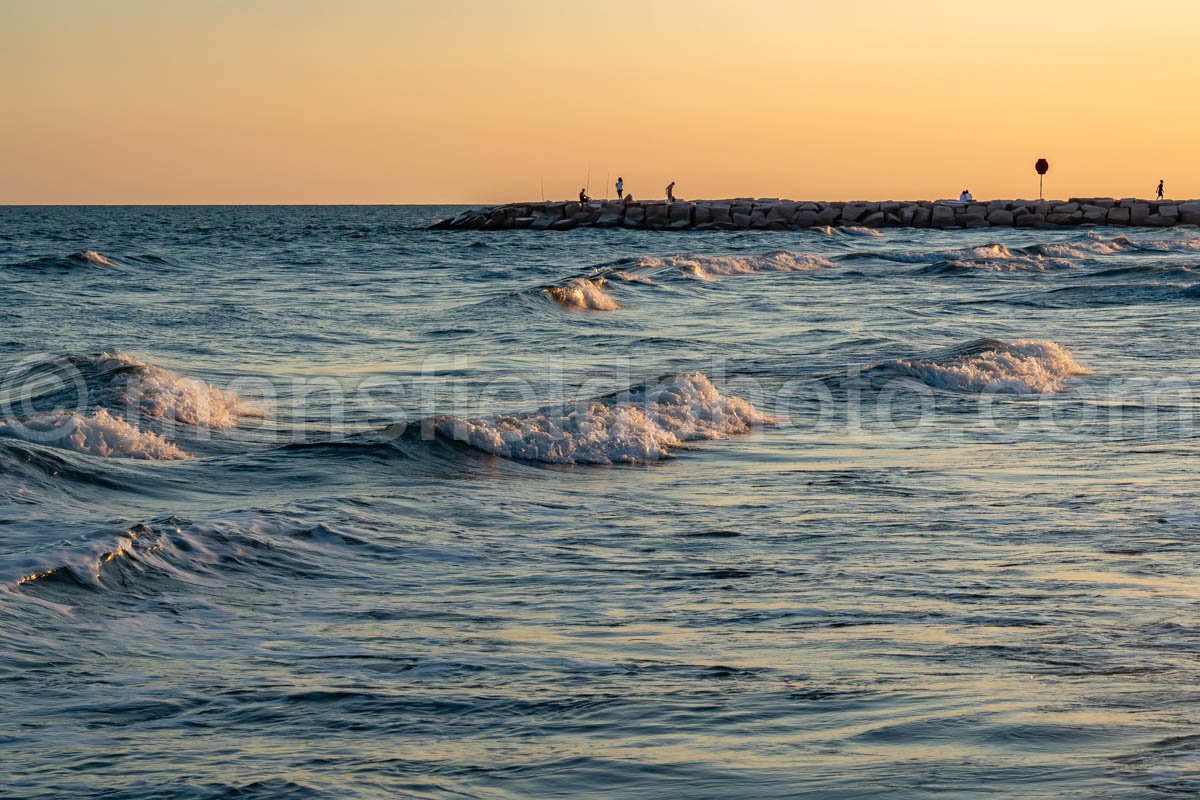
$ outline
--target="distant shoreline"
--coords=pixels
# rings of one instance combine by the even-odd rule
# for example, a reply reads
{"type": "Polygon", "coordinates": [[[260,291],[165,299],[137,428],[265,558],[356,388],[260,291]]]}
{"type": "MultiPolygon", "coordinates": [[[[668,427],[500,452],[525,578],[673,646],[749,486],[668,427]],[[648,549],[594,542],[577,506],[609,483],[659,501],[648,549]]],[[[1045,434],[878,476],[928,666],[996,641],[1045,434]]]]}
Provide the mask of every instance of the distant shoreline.
{"type": "Polygon", "coordinates": [[[1082,226],[1171,227],[1177,225],[1200,225],[1200,200],[1176,201],[1153,201],[1134,198],[1072,198],[1068,200],[805,201],[739,198],[730,200],[664,201],[614,201],[517,203],[471,209],[430,226],[436,230],[570,230],[578,228],[620,228],[663,231],[748,230],[791,230],[818,227],[897,227],[946,229],[996,227],[1055,228],[1082,226]]]}

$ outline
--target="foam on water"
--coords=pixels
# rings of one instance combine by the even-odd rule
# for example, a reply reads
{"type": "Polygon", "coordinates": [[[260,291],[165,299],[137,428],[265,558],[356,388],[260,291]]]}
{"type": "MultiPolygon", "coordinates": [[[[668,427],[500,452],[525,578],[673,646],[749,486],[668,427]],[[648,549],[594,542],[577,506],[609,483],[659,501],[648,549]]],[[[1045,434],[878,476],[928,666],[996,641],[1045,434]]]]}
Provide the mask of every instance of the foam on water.
{"type": "Polygon", "coordinates": [[[226,429],[236,426],[241,418],[247,416],[262,416],[260,412],[233,395],[197,379],[182,376],[172,371],[140,360],[122,353],[102,354],[72,358],[75,363],[93,367],[103,375],[111,376],[112,401],[127,408],[138,408],[148,416],[180,422],[188,425],[218,429],[226,429]]]}
{"type": "Polygon", "coordinates": [[[88,264],[110,268],[116,268],[115,264],[102,254],[95,250],[89,249],[85,249],[72,254],[68,258],[88,264]]]}
{"type": "Polygon", "coordinates": [[[769,418],[743,398],[722,394],[706,375],[696,372],[678,374],[653,385],[644,386],[621,395],[582,402],[578,405],[513,415],[497,415],[486,419],[436,418],[435,427],[440,436],[465,443],[479,450],[508,458],[567,464],[649,463],[668,457],[691,441],[713,439],[748,432],[752,426],[769,422],[769,418]]]}
{"type": "Polygon", "coordinates": [[[573,309],[610,311],[620,309],[621,305],[604,290],[605,278],[575,278],[564,286],[556,286],[546,287],[543,291],[553,300],[564,307],[573,309]]]}
{"type": "Polygon", "coordinates": [[[1067,378],[1088,374],[1067,349],[1052,341],[1021,339],[1010,343],[994,340],[979,340],[930,359],[904,359],[887,362],[876,368],[886,372],[915,378],[935,388],[963,392],[989,392],[1025,395],[1065,391],[1067,378]]]}
{"type": "Polygon", "coordinates": [[[766,272],[794,272],[809,271],[832,267],[832,262],[817,256],[784,250],[776,250],[764,254],[750,255],[731,255],[701,254],[639,258],[630,269],[677,271],[687,276],[707,281],[715,280],[715,276],[728,276],[766,272]]]}
{"type": "Polygon", "coordinates": [[[180,460],[190,458],[187,454],[157,433],[144,431],[101,408],[86,414],[67,412],[38,415],[22,420],[0,420],[0,435],[107,458],[127,458],[149,460],[180,460]]]}

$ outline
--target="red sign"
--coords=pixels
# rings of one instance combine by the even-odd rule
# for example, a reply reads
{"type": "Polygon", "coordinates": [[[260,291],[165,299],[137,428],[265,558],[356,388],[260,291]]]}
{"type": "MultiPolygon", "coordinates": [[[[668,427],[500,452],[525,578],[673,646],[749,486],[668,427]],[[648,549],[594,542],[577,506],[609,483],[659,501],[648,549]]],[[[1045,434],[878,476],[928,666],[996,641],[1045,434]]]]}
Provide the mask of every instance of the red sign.
{"type": "Polygon", "coordinates": [[[1035,169],[1039,175],[1045,175],[1049,168],[1049,164],[1047,160],[1043,158],[1039,158],[1035,164],[1035,169]]]}

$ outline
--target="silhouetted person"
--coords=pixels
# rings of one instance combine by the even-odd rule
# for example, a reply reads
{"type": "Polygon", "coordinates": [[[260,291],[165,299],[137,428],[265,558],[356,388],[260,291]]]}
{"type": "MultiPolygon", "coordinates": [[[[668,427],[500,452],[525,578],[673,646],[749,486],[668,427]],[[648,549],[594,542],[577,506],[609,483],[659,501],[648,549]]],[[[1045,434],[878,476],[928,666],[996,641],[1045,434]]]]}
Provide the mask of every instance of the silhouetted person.
{"type": "Polygon", "coordinates": [[[1160,181],[1157,187],[1157,194],[1156,199],[1161,200],[1164,198],[1164,180],[1160,178],[1160,181]]]}
{"type": "Polygon", "coordinates": [[[624,187],[623,178],[619,176],[616,182],[615,186],[618,197],[618,201],[622,201],[624,198],[623,189],[624,187]]]}
{"type": "Polygon", "coordinates": [[[590,202],[590,197],[586,193],[585,189],[581,188],[579,195],[579,203],[584,204],[590,202]]]}
{"type": "Polygon", "coordinates": [[[673,191],[675,186],[675,182],[673,181],[666,186],[666,198],[668,203],[672,203],[675,199],[673,191]]]}
{"type": "Polygon", "coordinates": [[[969,190],[964,188],[960,194],[959,201],[964,202],[970,202],[974,199],[969,190]]]}

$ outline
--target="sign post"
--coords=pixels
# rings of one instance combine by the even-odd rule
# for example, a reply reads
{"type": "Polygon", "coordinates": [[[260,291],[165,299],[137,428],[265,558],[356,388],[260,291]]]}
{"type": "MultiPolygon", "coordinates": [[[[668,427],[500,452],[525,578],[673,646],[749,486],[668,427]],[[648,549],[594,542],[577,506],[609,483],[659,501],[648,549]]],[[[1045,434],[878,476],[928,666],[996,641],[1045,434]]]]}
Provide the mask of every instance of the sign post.
{"type": "Polygon", "coordinates": [[[1049,168],[1049,162],[1044,158],[1039,158],[1035,164],[1035,169],[1039,175],[1039,199],[1044,201],[1043,180],[1044,176],[1049,168]]]}

